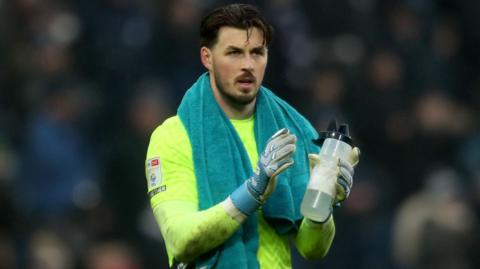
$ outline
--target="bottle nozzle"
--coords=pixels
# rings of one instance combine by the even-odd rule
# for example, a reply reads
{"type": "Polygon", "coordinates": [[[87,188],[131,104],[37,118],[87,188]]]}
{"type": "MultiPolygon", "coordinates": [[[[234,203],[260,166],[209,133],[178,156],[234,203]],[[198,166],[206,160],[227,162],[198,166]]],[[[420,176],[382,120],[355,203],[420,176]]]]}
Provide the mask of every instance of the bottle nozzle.
{"type": "Polygon", "coordinates": [[[349,132],[349,128],[347,124],[341,124],[338,130],[338,132],[344,135],[349,136],[350,136],[349,132]]]}
{"type": "Polygon", "coordinates": [[[332,119],[329,123],[328,128],[327,126],[327,131],[333,131],[333,132],[337,131],[337,123],[336,119],[332,119]]]}

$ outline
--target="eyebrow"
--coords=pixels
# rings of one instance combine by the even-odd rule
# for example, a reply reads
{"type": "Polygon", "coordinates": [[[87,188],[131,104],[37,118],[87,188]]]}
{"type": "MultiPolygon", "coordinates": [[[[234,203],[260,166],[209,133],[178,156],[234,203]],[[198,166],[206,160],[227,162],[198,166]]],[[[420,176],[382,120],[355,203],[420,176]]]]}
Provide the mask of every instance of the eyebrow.
{"type": "MultiPolygon", "coordinates": [[[[227,46],[226,50],[239,50],[243,51],[244,49],[245,48],[241,48],[233,45],[228,45],[230,46],[227,46]]],[[[259,46],[258,46],[251,49],[251,51],[259,51],[257,50],[265,51],[266,49],[267,48],[263,45],[259,46]]]]}
{"type": "Polygon", "coordinates": [[[242,48],[231,45],[227,46],[225,50],[244,50],[242,48]]]}

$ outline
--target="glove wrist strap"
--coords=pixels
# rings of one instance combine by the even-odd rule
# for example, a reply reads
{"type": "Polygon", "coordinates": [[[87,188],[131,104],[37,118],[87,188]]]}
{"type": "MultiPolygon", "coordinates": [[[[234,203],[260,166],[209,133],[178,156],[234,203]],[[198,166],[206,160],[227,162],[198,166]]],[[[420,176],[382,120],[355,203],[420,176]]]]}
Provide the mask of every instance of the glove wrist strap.
{"type": "Polygon", "coordinates": [[[262,204],[252,193],[248,190],[247,183],[244,183],[235,190],[230,196],[231,199],[234,206],[240,211],[244,214],[248,216],[255,212],[262,204]]]}

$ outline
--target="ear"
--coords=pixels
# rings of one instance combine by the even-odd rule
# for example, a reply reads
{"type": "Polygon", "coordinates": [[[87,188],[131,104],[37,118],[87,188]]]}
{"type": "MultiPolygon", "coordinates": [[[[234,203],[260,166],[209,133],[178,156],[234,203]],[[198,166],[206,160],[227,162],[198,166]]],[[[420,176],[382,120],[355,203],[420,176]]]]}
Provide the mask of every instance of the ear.
{"type": "Polygon", "coordinates": [[[201,46],[200,53],[201,61],[204,67],[210,71],[212,67],[212,53],[210,49],[204,46],[202,48],[201,46]]]}

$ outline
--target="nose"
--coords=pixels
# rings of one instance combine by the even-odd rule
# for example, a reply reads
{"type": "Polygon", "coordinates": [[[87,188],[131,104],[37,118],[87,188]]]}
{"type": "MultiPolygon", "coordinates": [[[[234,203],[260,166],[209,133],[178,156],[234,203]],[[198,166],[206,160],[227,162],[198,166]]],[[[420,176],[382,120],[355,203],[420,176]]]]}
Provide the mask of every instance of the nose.
{"type": "Polygon", "coordinates": [[[242,66],[242,70],[244,70],[253,71],[254,67],[254,60],[252,56],[248,54],[244,57],[244,58],[242,66]]]}

